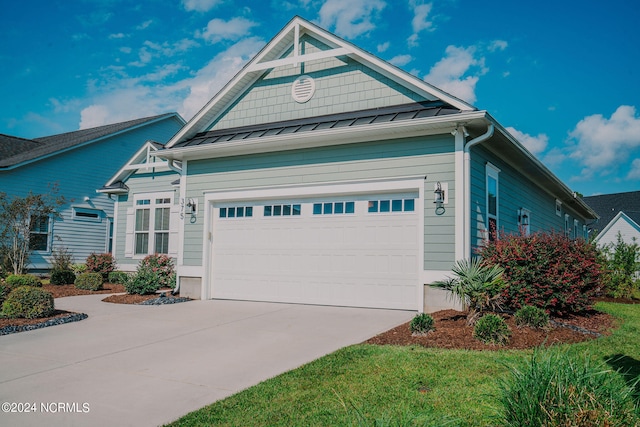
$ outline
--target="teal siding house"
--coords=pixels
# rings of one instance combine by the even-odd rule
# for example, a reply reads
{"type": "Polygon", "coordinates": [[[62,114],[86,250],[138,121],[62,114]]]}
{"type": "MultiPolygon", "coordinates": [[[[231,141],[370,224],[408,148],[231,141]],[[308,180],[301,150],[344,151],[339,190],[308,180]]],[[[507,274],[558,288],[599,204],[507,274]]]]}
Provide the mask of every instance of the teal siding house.
{"type": "Polygon", "coordinates": [[[393,66],[301,18],[295,17],[163,147],[148,147],[153,156],[137,155],[100,190],[117,196],[115,250],[119,265],[133,269],[141,257],[159,248],[176,257],[180,294],[203,299],[213,298],[433,311],[452,305],[442,294],[424,285],[446,277],[456,260],[473,256],[475,248],[500,234],[546,230],[563,231],[573,237],[582,237],[587,223],[597,215],[488,114],[393,66]],[[163,165],[153,174],[145,164],[163,165]]]}
{"type": "Polygon", "coordinates": [[[75,262],[84,262],[90,253],[112,252],[112,245],[115,198],[95,192],[148,140],[167,142],[186,122],[176,113],[171,113],[34,139],[25,139],[0,134],[0,190],[10,196],[23,197],[29,193],[40,194],[48,193],[52,185],[58,186],[58,194],[64,196],[68,204],[62,207],[58,218],[43,218],[31,232],[31,244],[33,251],[28,268],[33,272],[49,270],[52,252],[57,248],[66,248],[72,253],[75,262]]]}

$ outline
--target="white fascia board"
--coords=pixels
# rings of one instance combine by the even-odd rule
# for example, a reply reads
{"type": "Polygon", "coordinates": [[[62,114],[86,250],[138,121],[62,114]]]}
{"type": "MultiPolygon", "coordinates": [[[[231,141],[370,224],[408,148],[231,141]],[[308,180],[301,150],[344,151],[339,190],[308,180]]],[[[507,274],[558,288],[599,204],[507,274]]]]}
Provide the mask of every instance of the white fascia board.
{"type": "Polygon", "coordinates": [[[276,151],[338,145],[387,139],[393,139],[427,135],[441,134],[449,132],[458,124],[467,123],[473,120],[481,120],[485,118],[486,112],[482,111],[473,112],[396,122],[389,122],[351,128],[330,129],[299,134],[278,135],[247,140],[238,140],[197,146],[163,150],[157,154],[158,157],[177,160],[187,160],[224,157],[238,155],[272,152],[276,151]]]}

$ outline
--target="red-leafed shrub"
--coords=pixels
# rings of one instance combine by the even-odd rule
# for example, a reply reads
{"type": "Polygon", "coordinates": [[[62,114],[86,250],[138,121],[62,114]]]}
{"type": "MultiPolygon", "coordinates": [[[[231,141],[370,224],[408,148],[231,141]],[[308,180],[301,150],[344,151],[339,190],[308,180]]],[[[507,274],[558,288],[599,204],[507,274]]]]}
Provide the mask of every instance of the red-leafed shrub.
{"type": "Polygon", "coordinates": [[[107,280],[109,273],[115,270],[116,264],[112,254],[108,253],[99,254],[92,253],[86,258],[86,268],[87,272],[91,272],[100,273],[105,281],[107,280]]]}
{"type": "Polygon", "coordinates": [[[506,307],[516,310],[526,305],[536,306],[558,316],[583,312],[589,308],[593,297],[601,292],[601,266],[598,261],[598,250],[594,245],[581,239],[572,240],[559,233],[536,233],[529,236],[515,235],[504,235],[495,241],[489,242],[478,252],[487,264],[501,266],[504,270],[503,276],[507,284],[504,293],[506,307]]]}

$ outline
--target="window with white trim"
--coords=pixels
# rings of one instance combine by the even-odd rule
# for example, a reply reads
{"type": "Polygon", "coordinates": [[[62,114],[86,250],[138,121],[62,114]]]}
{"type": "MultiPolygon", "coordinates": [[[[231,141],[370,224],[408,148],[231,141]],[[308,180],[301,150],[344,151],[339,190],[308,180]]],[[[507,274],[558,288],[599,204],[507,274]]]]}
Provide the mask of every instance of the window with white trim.
{"type": "Polygon", "coordinates": [[[564,229],[565,235],[566,237],[570,237],[571,230],[570,229],[569,222],[570,224],[569,214],[565,214],[564,229]]]}
{"type": "Polygon", "coordinates": [[[555,202],[555,208],[556,214],[557,216],[561,216],[562,210],[562,203],[560,200],[556,199],[555,202]]]}
{"type": "Polygon", "coordinates": [[[233,206],[231,207],[223,207],[219,209],[219,218],[249,218],[253,216],[253,206],[233,206]]]}
{"type": "Polygon", "coordinates": [[[489,241],[493,241],[497,238],[499,223],[499,176],[500,170],[490,163],[486,163],[486,212],[487,216],[486,223],[487,238],[489,241]]]}
{"type": "Polygon", "coordinates": [[[415,199],[411,198],[406,199],[378,200],[370,200],[368,203],[368,212],[371,213],[400,212],[413,212],[415,209],[415,199]]]}
{"type": "Polygon", "coordinates": [[[264,206],[263,216],[266,217],[297,216],[301,215],[301,204],[277,204],[275,205],[268,205],[264,206]]]}
{"type": "Polygon", "coordinates": [[[51,216],[38,216],[31,219],[29,242],[29,249],[35,251],[49,252],[50,250],[49,246],[51,226],[51,216]]]}
{"type": "Polygon", "coordinates": [[[332,215],[351,214],[355,213],[355,201],[340,201],[338,202],[331,202],[313,203],[313,215],[332,215]]]}
{"type": "Polygon", "coordinates": [[[574,219],[574,221],[573,228],[574,226],[573,238],[576,239],[579,237],[579,221],[576,219],[574,219]]]}
{"type": "Polygon", "coordinates": [[[163,254],[167,254],[169,249],[169,232],[171,203],[172,199],[170,195],[160,194],[156,195],[150,195],[136,199],[135,204],[135,214],[134,255],[144,255],[156,253],[163,254]]]}

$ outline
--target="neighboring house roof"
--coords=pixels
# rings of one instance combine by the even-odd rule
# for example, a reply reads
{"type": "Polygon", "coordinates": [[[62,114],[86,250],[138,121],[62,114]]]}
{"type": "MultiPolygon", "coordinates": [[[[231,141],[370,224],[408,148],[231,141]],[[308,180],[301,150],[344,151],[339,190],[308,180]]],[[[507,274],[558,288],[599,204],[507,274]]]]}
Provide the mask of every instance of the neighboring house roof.
{"type": "MultiPolygon", "coordinates": [[[[616,242],[619,234],[624,242],[631,243],[632,239],[640,239],[640,226],[638,221],[631,218],[623,212],[621,210],[598,234],[595,240],[596,243],[607,245],[616,242]]],[[[640,214],[636,216],[640,219],[640,214]]]]}
{"type": "Polygon", "coordinates": [[[632,219],[636,224],[640,224],[640,191],[634,191],[630,192],[616,193],[601,195],[584,197],[583,199],[600,217],[598,223],[591,226],[591,229],[596,231],[603,230],[620,212],[624,212],[628,218],[632,219]]]}
{"type": "Polygon", "coordinates": [[[31,139],[26,139],[4,135],[0,135],[0,170],[12,169],[28,163],[66,151],[108,137],[157,121],[165,119],[172,116],[185,123],[181,116],[176,113],[169,113],[160,115],[132,120],[60,134],[31,139]]]}

